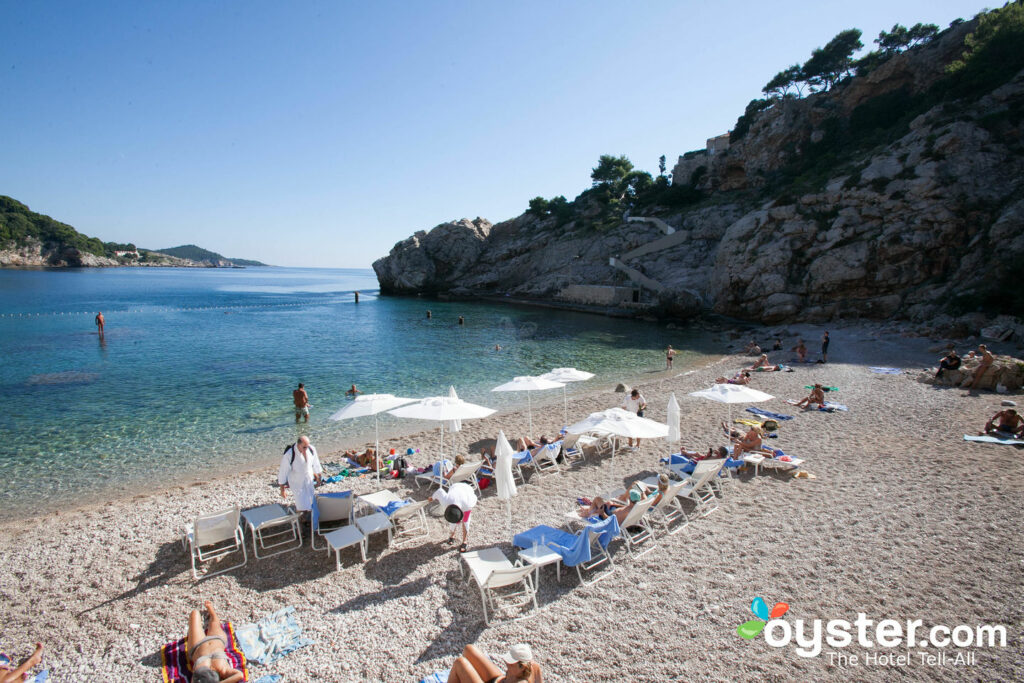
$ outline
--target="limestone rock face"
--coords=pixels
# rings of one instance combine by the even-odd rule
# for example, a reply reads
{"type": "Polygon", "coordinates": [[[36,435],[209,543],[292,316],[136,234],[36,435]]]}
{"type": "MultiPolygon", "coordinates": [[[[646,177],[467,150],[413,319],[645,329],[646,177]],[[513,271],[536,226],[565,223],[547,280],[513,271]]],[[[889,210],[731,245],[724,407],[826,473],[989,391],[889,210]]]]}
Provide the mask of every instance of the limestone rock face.
{"type": "Polygon", "coordinates": [[[395,245],[388,257],[380,259],[372,264],[384,293],[432,293],[457,287],[460,279],[477,260],[492,228],[491,223],[481,218],[475,220],[464,219],[439,225],[428,232],[419,231],[409,238],[395,245]]]}
{"type": "Polygon", "coordinates": [[[45,267],[68,266],[78,267],[83,266],[96,267],[121,265],[118,260],[99,256],[73,248],[57,249],[47,249],[38,240],[30,240],[27,244],[13,248],[0,251],[0,267],[45,267]]]}

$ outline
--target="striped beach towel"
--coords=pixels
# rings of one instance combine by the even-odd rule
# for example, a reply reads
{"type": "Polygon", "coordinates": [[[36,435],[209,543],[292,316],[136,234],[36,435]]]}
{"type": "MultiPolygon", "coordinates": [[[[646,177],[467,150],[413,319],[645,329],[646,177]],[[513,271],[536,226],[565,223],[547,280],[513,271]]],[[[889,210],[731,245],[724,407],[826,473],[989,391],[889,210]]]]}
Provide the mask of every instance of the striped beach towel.
{"type": "MultiPolygon", "coordinates": [[[[192,671],[187,656],[188,647],[185,637],[177,641],[164,645],[161,650],[163,666],[163,683],[192,683],[192,671]]],[[[233,625],[229,622],[224,622],[223,627],[227,635],[227,646],[225,650],[231,667],[243,673],[243,681],[250,681],[246,665],[246,659],[236,641],[233,625]]]]}

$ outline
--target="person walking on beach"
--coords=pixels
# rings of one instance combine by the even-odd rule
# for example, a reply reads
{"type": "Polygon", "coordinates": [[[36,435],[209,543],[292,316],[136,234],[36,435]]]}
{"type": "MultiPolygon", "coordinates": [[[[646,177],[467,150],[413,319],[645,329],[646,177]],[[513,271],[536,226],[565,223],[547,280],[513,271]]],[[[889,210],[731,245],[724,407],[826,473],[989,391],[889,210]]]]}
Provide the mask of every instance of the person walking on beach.
{"type": "MultiPolygon", "coordinates": [[[[638,389],[634,388],[627,397],[625,397],[622,404],[622,408],[635,414],[640,417],[644,417],[644,412],[647,406],[645,399],[638,389]]],[[[630,447],[638,447],[640,443],[640,439],[629,438],[628,442],[630,447]]]]}
{"type": "Polygon", "coordinates": [[[826,329],[822,337],[821,354],[820,363],[828,363],[828,350],[830,339],[829,333],[826,329]]]}
{"type": "Polygon", "coordinates": [[[95,316],[95,323],[97,327],[99,336],[102,337],[104,336],[104,331],[105,319],[101,311],[95,316]]]}
{"type": "Polygon", "coordinates": [[[676,352],[671,345],[668,345],[666,352],[666,369],[669,370],[673,368],[673,360],[676,352]]]}
{"type": "Polygon", "coordinates": [[[295,408],[295,422],[299,424],[300,418],[304,418],[304,421],[308,423],[309,411],[310,405],[308,396],[303,383],[299,383],[297,389],[293,391],[293,400],[295,408]]]}
{"type": "Polygon", "coordinates": [[[314,481],[322,483],[322,467],[315,449],[311,444],[307,436],[301,436],[296,443],[288,447],[283,453],[279,469],[278,482],[282,499],[287,499],[286,488],[291,488],[295,499],[296,509],[301,512],[312,510],[314,487],[314,481]]]}

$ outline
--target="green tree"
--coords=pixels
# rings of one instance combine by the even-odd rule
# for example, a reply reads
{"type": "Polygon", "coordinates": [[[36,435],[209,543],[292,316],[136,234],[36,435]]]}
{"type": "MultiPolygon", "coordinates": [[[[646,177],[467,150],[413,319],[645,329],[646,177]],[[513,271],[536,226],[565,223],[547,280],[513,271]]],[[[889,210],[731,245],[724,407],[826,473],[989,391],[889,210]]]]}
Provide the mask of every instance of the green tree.
{"type": "Polygon", "coordinates": [[[529,207],[528,212],[538,217],[543,217],[549,214],[549,209],[550,203],[542,197],[538,196],[529,201],[529,207]]]}
{"type": "Polygon", "coordinates": [[[575,208],[565,197],[560,195],[551,199],[548,205],[550,214],[554,216],[557,220],[557,225],[562,225],[572,220],[575,216],[575,208]]]}
{"type": "Polygon", "coordinates": [[[780,98],[785,96],[791,88],[795,89],[798,97],[802,97],[802,82],[805,80],[802,67],[798,64],[777,73],[762,89],[762,92],[771,97],[775,97],[780,98]]]}
{"type": "Polygon", "coordinates": [[[621,182],[623,178],[633,170],[633,165],[629,159],[624,155],[616,157],[611,155],[602,155],[599,159],[598,166],[592,169],[591,177],[595,188],[604,185],[617,184],[621,182]]]}
{"type": "Polygon", "coordinates": [[[853,65],[852,55],[864,46],[860,39],[862,32],[858,29],[847,29],[838,34],[822,48],[815,48],[810,59],[803,65],[802,70],[804,77],[808,84],[820,90],[826,90],[832,87],[848,74],[853,65]]]}
{"type": "Polygon", "coordinates": [[[665,176],[666,172],[666,156],[662,154],[659,158],[659,177],[665,176]]]}
{"type": "Polygon", "coordinates": [[[909,29],[908,33],[910,40],[910,47],[929,42],[937,36],[939,32],[938,26],[934,24],[923,24],[919,22],[909,29]]]}
{"type": "Polygon", "coordinates": [[[964,39],[965,49],[960,58],[949,64],[948,71],[957,77],[956,88],[960,95],[983,91],[1008,80],[1024,66],[1024,23],[1024,2],[1017,0],[1006,4],[1002,7],[979,15],[977,28],[964,39]]]}
{"type": "Polygon", "coordinates": [[[878,38],[874,41],[883,53],[894,54],[901,51],[910,45],[910,38],[908,28],[899,24],[894,24],[890,31],[880,31],[878,38]]]}

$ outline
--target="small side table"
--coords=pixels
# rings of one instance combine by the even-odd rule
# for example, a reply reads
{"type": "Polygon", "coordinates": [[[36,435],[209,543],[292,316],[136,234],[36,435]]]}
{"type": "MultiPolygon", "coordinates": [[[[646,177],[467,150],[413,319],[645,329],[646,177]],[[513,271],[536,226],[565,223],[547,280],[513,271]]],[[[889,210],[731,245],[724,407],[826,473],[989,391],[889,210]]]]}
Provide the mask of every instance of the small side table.
{"type": "Polygon", "coordinates": [[[341,571],[340,556],[340,550],[347,547],[358,544],[363,562],[366,562],[366,538],[362,532],[354,525],[346,525],[323,535],[328,545],[328,553],[334,550],[336,561],[336,571],[341,571]]]}
{"type": "Polygon", "coordinates": [[[241,515],[252,536],[255,557],[261,559],[297,549],[302,545],[301,531],[299,522],[300,516],[297,512],[278,503],[274,503],[242,511],[241,515]],[[282,549],[267,554],[266,550],[283,547],[282,549]],[[258,554],[261,547],[264,551],[264,555],[258,554]]]}
{"type": "Polygon", "coordinates": [[[550,564],[555,564],[557,580],[560,582],[560,570],[562,557],[557,553],[545,546],[538,545],[519,551],[518,557],[528,564],[535,567],[536,584],[539,586],[539,572],[541,567],[550,564]]]}

